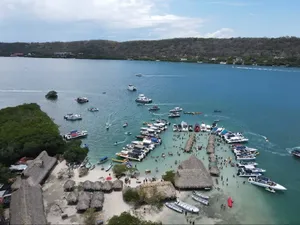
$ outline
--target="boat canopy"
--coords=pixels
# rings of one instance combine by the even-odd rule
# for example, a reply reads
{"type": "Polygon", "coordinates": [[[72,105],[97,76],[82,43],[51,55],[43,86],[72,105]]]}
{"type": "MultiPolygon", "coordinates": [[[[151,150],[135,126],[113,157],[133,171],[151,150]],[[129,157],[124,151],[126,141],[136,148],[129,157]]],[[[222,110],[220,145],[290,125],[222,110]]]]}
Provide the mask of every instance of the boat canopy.
{"type": "Polygon", "coordinates": [[[142,145],[135,145],[134,148],[139,149],[144,149],[144,146],[142,145]]]}
{"type": "Polygon", "coordinates": [[[220,134],[220,135],[224,135],[228,133],[228,131],[224,129],[220,134]]]}
{"type": "Polygon", "coordinates": [[[212,132],[218,131],[216,130],[219,128],[215,127],[212,129],[212,132]]]}
{"type": "Polygon", "coordinates": [[[157,143],[160,141],[156,138],[151,138],[151,141],[157,143]]]}
{"type": "Polygon", "coordinates": [[[109,158],[106,156],[99,159],[101,161],[107,160],[109,158]]]}

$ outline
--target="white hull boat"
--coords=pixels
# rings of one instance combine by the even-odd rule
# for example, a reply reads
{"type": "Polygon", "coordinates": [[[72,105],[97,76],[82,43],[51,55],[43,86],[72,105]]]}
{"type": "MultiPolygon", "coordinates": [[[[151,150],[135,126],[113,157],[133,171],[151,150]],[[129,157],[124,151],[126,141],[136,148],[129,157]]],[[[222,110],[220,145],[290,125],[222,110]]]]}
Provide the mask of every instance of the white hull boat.
{"type": "Polygon", "coordinates": [[[109,163],[111,164],[104,170],[107,172],[113,167],[113,163],[109,163]]]}
{"type": "Polygon", "coordinates": [[[272,181],[268,178],[264,177],[250,177],[249,179],[248,177],[248,182],[254,185],[266,188],[269,188],[280,191],[283,191],[288,190],[285,187],[279,184],[272,181]]]}
{"type": "Polygon", "coordinates": [[[238,168],[239,167],[243,167],[247,165],[249,166],[253,166],[254,167],[258,165],[258,163],[254,162],[239,162],[241,163],[237,163],[238,168]]]}
{"type": "Polygon", "coordinates": [[[179,107],[176,107],[168,112],[173,113],[178,113],[183,111],[183,109],[179,107]]]}
{"type": "Polygon", "coordinates": [[[265,190],[271,192],[271,193],[275,193],[275,190],[271,188],[267,188],[269,187],[265,188],[265,190]]]}
{"type": "Polygon", "coordinates": [[[186,203],[179,200],[175,203],[176,205],[177,206],[189,212],[193,213],[197,213],[199,212],[199,208],[196,207],[192,205],[190,205],[186,203]]]}
{"type": "Polygon", "coordinates": [[[167,202],[165,203],[166,207],[167,207],[179,213],[183,213],[184,210],[181,208],[177,206],[175,202],[172,203],[168,202],[167,202]]]}
{"type": "Polygon", "coordinates": [[[201,193],[194,191],[193,192],[194,195],[207,200],[209,199],[209,196],[204,195],[201,193]]]}
{"type": "Polygon", "coordinates": [[[130,91],[136,91],[137,90],[135,86],[131,84],[129,84],[127,89],[130,91]]]}
{"type": "Polygon", "coordinates": [[[208,205],[209,204],[208,200],[202,198],[194,195],[192,195],[192,198],[196,201],[202,203],[200,204],[208,205]]]}
{"type": "Polygon", "coordinates": [[[249,161],[254,160],[257,158],[254,156],[251,155],[247,156],[238,156],[235,158],[239,161],[249,161]]]}

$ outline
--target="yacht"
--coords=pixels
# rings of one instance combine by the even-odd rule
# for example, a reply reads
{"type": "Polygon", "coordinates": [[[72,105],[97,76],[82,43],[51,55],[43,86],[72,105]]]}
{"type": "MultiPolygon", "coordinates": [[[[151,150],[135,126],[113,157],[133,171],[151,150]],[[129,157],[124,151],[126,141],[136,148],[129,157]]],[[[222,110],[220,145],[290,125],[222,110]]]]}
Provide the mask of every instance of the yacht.
{"type": "Polygon", "coordinates": [[[147,104],[152,102],[152,99],[145,97],[145,95],[143,94],[139,94],[138,98],[135,100],[138,104],[139,103],[147,104]]]}
{"type": "Polygon", "coordinates": [[[165,203],[166,207],[167,207],[177,212],[182,213],[183,213],[183,209],[177,206],[176,203],[173,202],[169,203],[171,202],[167,202],[165,203]]]}
{"type": "Polygon", "coordinates": [[[197,213],[199,212],[199,208],[196,207],[192,205],[190,205],[186,203],[179,200],[176,200],[178,201],[174,204],[177,206],[189,212],[193,213],[197,213]]]}
{"type": "Polygon", "coordinates": [[[129,84],[127,89],[130,91],[136,91],[137,90],[135,86],[131,84],[129,84]]]}
{"type": "Polygon", "coordinates": [[[249,161],[257,159],[256,158],[256,156],[252,155],[238,155],[237,157],[236,155],[236,160],[241,161],[249,161]]]}
{"type": "Polygon", "coordinates": [[[209,199],[209,196],[203,195],[203,194],[199,192],[194,191],[192,192],[193,194],[194,195],[207,200],[209,199]]]}
{"type": "Polygon", "coordinates": [[[248,150],[239,150],[233,149],[233,153],[236,155],[241,155],[245,154],[254,155],[258,155],[259,153],[259,152],[255,150],[256,151],[248,150]]]}
{"type": "Polygon", "coordinates": [[[258,165],[258,163],[254,162],[246,162],[242,161],[238,163],[237,162],[237,167],[249,166],[253,166],[254,167],[258,165]]]}
{"type": "Polygon", "coordinates": [[[88,134],[88,132],[86,131],[81,131],[73,130],[71,131],[69,132],[71,133],[66,134],[63,136],[66,140],[70,140],[80,138],[86,137],[88,134]]]}
{"type": "Polygon", "coordinates": [[[292,150],[291,154],[296,157],[300,158],[300,150],[298,150],[294,149],[296,150],[292,150]]]}
{"type": "Polygon", "coordinates": [[[180,117],[180,113],[171,113],[167,116],[170,118],[176,118],[180,117]]]}
{"type": "Polygon", "coordinates": [[[98,108],[92,107],[87,109],[89,110],[87,111],[94,112],[98,112],[100,110],[98,108]]]}
{"type": "Polygon", "coordinates": [[[201,203],[205,205],[208,205],[209,203],[210,202],[206,199],[204,199],[195,195],[192,195],[192,198],[196,201],[201,203]]]}
{"type": "Polygon", "coordinates": [[[263,175],[259,173],[255,173],[250,170],[244,169],[239,169],[237,175],[240,177],[255,177],[263,175]]]}
{"type": "Polygon", "coordinates": [[[159,107],[155,105],[156,106],[154,106],[150,108],[149,107],[149,111],[157,111],[161,109],[159,107]]]}
{"type": "Polygon", "coordinates": [[[248,178],[248,182],[254,185],[255,185],[266,188],[270,188],[274,190],[284,191],[287,190],[285,187],[279,184],[272,181],[268,178],[266,177],[261,176],[257,177],[252,177],[248,178]]]}
{"type": "Polygon", "coordinates": [[[64,120],[65,119],[69,121],[83,120],[82,119],[82,118],[80,114],[68,114],[64,116],[64,120]]]}
{"type": "Polygon", "coordinates": [[[184,132],[188,132],[189,131],[188,128],[188,124],[186,122],[182,121],[181,123],[182,131],[184,132]]]}
{"type": "Polygon", "coordinates": [[[79,103],[86,103],[90,101],[85,97],[79,97],[75,100],[79,103]]]}
{"type": "Polygon", "coordinates": [[[169,112],[172,113],[178,113],[183,111],[183,109],[179,107],[175,107],[175,108],[170,110],[169,112]]]}

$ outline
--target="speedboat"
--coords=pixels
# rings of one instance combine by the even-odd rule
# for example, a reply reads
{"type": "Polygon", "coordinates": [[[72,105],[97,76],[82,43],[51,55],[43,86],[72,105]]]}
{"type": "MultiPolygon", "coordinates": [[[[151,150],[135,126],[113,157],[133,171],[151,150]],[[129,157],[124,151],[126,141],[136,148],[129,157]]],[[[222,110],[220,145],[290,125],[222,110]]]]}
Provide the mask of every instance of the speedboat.
{"type": "Polygon", "coordinates": [[[82,119],[82,118],[80,114],[68,114],[64,116],[64,120],[65,119],[69,121],[83,120],[82,119]]]}
{"type": "Polygon", "coordinates": [[[194,130],[192,125],[189,125],[188,128],[189,132],[193,132],[193,130],[194,130]]]}
{"type": "Polygon", "coordinates": [[[200,132],[201,128],[200,130],[200,125],[199,124],[195,124],[194,131],[196,132],[200,132]]]}
{"type": "Polygon", "coordinates": [[[135,86],[131,84],[129,84],[127,89],[130,91],[136,91],[137,90],[135,86]]]}
{"type": "Polygon", "coordinates": [[[255,185],[266,188],[271,188],[275,190],[283,191],[288,190],[285,187],[273,181],[266,177],[260,176],[256,177],[250,177],[248,178],[248,182],[254,185],[255,185]]]}
{"type": "Polygon", "coordinates": [[[179,107],[175,107],[175,108],[170,110],[169,112],[172,113],[177,113],[182,111],[183,109],[179,107]]]}
{"type": "Polygon", "coordinates": [[[209,196],[203,195],[203,194],[199,192],[194,191],[192,192],[194,195],[207,200],[209,199],[209,196]]]}
{"type": "Polygon", "coordinates": [[[87,109],[89,110],[87,111],[94,112],[98,112],[100,110],[98,108],[92,107],[87,109]]]}
{"type": "Polygon", "coordinates": [[[255,173],[250,170],[244,169],[239,169],[238,173],[236,174],[240,177],[255,177],[260,176],[263,174],[257,173],[255,173]]]}
{"type": "Polygon", "coordinates": [[[108,161],[108,157],[106,156],[101,158],[100,158],[97,164],[102,164],[108,161]]]}
{"type": "Polygon", "coordinates": [[[137,77],[142,77],[142,74],[136,74],[137,77]]]}
{"type": "Polygon", "coordinates": [[[265,190],[271,192],[271,193],[275,193],[275,190],[271,188],[267,187],[266,186],[265,190]]]}
{"type": "Polygon", "coordinates": [[[258,163],[254,162],[246,162],[242,161],[238,163],[237,164],[238,167],[249,166],[254,166],[254,167],[258,165],[258,163]]]}
{"type": "Polygon", "coordinates": [[[90,101],[85,97],[79,97],[75,100],[79,103],[86,103],[90,101]]]}
{"type": "Polygon", "coordinates": [[[205,205],[208,205],[209,203],[210,202],[206,199],[204,199],[195,195],[192,195],[192,198],[196,201],[201,203],[205,205]]]}
{"type": "Polygon", "coordinates": [[[155,105],[156,106],[154,106],[150,108],[149,107],[149,111],[157,111],[161,109],[159,107],[155,105]]]}
{"type": "Polygon", "coordinates": [[[182,131],[184,132],[188,132],[188,124],[186,122],[182,121],[181,123],[182,131]]]}
{"type": "Polygon", "coordinates": [[[256,156],[252,155],[238,155],[237,157],[236,155],[236,160],[241,161],[249,161],[257,159],[256,158],[256,156]]]}
{"type": "Polygon", "coordinates": [[[127,122],[123,124],[123,126],[124,128],[128,126],[128,123],[127,122]]]}
{"type": "Polygon", "coordinates": [[[190,205],[186,203],[179,200],[176,200],[178,201],[174,204],[177,206],[189,212],[193,213],[197,213],[199,212],[199,208],[196,207],[192,205],[190,205]]]}
{"type": "Polygon", "coordinates": [[[176,118],[180,117],[180,113],[171,113],[167,116],[170,118],[176,118]]]}
{"type": "Polygon", "coordinates": [[[86,137],[88,134],[88,132],[86,131],[81,131],[73,130],[71,131],[69,132],[71,133],[68,133],[63,136],[66,140],[70,140],[80,138],[86,137]]]}
{"type": "Polygon", "coordinates": [[[104,170],[107,172],[113,167],[113,163],[111,162],[107,168],[104,170]]]}
{"type": "Polygon", "coordinates": [[[294,149],[296,150],[292,150],[291,154],[296,157],[300,158],[300,150],[294,149]]]}
{"type": "Polygon", "coordinates": [[[135,100],[138,104],[139,103],[147,104],[152,102],[152,99],[145,97],[145,95],[143,94],[139,94],[138,98],[135,100]]]}
{"type": "Polygon", "coordinates": [[[166,201],[165,206],[177,212],[182,213],[183,213],[183,209],[177,206],[176,203],[172,202],[173,203],[169,202],[167,202],[166,201]]]}
{"type": "Polygon", "coordinates": [[[223,111],[219,110],[214,110],[214,113],[221,113],[223,111]]]}
{"type": "Polygon", "coordinates": [[[265,169],[259,168],[250,168],[249,170],[253,171],[251,172],[254,173],[264,173],[267,171],[265,169]]]}

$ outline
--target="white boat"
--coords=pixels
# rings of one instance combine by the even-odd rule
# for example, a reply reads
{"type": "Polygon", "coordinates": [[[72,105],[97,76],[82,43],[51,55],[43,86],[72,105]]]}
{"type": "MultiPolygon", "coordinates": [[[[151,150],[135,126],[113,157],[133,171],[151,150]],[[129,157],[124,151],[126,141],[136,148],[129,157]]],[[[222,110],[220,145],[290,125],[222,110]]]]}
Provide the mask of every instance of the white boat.
{"type": "Polygon", "coordinates": [[[170,110],[169,112],[172,113],[177,113],[183,111],[183,109],[179,107],[175,107],[175,108],[170,110]]]}
{"type": "Polygon", "coordinates": [[[127,89],[130,91],[136,91],[137,90],[135,86],[131,84],[129,84],[127,89]]]}
{"type": "Polygon", "coordinates": [[[98,112],[100,110],[98,108],[92,107],[87,109],[89,110],[87,111],[94,112],[98,112]]]}
{"type": "Polygon", "coordinates": [[[193,191],[193,194],[201,198],[208,200],[209,198],[209,196],[203,195],[203,194],[199,192],[193,191]]]}
{"type": "Polygon", "coordinates": [[[201,203],[205,205],[208,205],[209,203],[209,201],[200,197],[196,196],[197,195],[192,195],[192,198],[196,201],[201,203]]]}
{"type": "Polygon", "coordinates": [[[177,124],[174,124],[173,127],[173,131],[176,132],[178,131],[178,127],[177,124]]]}
{"type": "Polygon", "coordinates": [[[233,149],[233,153],[236,155],[243,154],[248,154],[257,155],[260,153],[256,150],[241,150],[233,149]]]}
{"type": "Polygon", "coordinates": [[[138,98],[135,100],[137,103],[147,104],[152,102],[152,99],[145,97],[145,95],[143,94],[139,94],[138,98]]]}
{"type": "Polygon", "coordinates": [[[104,170],[107,172],[113,167],[113,163],[111,162],[107,168],[104,170]]]}
{"type": "Polygon", "coordinates": [[[250,170],[254,173],[264,173],[267,171],[265,169],[259,168],[250,168],[252,169],[248,169],[250,170]]]}
{"type": "Polygon", "coordinates": [[[271,193],[275,193],[275,190],[271,188],[267,187],[266,186],[265,190],[271,192],[271,193]]]}
{"type": "Polygon", "coordinates": [[[248,182],[254,185],[256,185],[261,187],[268,188],[266,187],[276,190],[283,191],[288,190],[285,187],[279,184],[272,181],[268,178],[266,177],[260,176],[258,177],[252,177],[248,178],[248,182]]]}
{"type": "Polygon", "coordinates": [[[66,140],[70,140],[80,138],[86,137],[88,134],[88,132],[86,131],[82,131],[72,130],[74,131],[70,131],[70,133],[66,134],[63,136],[66,140]]]}
{"type": "Polygon", "coordinates": [[[176,204],[175,202],[176,206],[177,206],[189,212],[196,213],[200,212],[199,211],[199,208],[196,207],[192,205],[190,205],[186,203],[179,200],[177,200],[176,204]]]}
{"type": "Polygon", "coordinates": [[[182,213],[183,213],[183,209],[177,206],[176,203],[172,202],[173,203],[167,202],[165,203],[166,207],[167,207],[177,212],[182,213]]]}
{"type": "Polygon", "coordinates": [[[128,126],[128,123],[127,122],[123,124],[123,126],[124,128],[128,126]]]}
{"type": "Polygon", "coordinates": [[[188,128],[188,124],[186,122],[182,121],[181,123],[182,131],[184,132],[188,132],[189,131],[188,128]]]}
{"type": "Polygon", "coordinates": [[[251,171],[242,169],[239,169],[238,173],[236,174],[240,177],[257,177],[263,175],[260,173],[255,173],[251,171]]]}
{"type": "Polygon", "coordinates": [[[254,160],[257,158],[253,155],[239,155],[235,158],[239,161],[249,161],[254,160]]]}
{"type": "Polygon", "coordinates": [[[88,98],[84,97],[79,97],[75,100],[79,103],[85,103],[89,102],[88,98]]]}
{"type": "Polygon", "coordinates": [[[246,138],[242,136],[234,136],[229,138],[228,139],[226,135],[224,138],[224,139],[228,144],[239,143],[243,143],[248,142],[249,139],[246,138]]]}
{"type": "Polygon", "coordinates": [[[255,162],[246,162],[242,161],[238,163],[237,164],[238,167],[251,166],[255,167],[259,164],[255,162]]]}
{"type": "Polygon", "coordinates": [[[82,119],[82,118],[80,114],[68,114],[64,116],[64,120],[65,119],[69,121],[83,120],[82,119]]]}
{"type": "Polygon", "coordinates": [[[170,118],[175,118],[180,117],[180,113],[171,113],[167,116],[170,118]]]}

